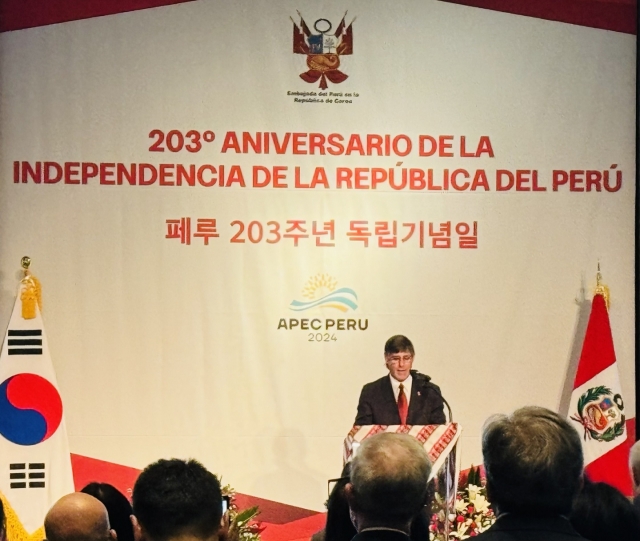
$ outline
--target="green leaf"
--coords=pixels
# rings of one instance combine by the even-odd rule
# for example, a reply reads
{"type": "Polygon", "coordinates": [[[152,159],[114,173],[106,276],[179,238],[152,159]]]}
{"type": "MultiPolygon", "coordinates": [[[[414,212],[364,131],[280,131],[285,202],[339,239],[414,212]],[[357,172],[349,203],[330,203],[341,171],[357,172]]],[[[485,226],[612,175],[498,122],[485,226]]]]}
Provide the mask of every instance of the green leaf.
{"type": "Polygon", "coordinates": [[[602,385],[590,389],[580,397],[577,404],[577,408],[581,417],[584,408],[588,403],[596,400],[603,395],[612,394],[612,390],[607,387],[602,385]]]}
{"type": "Polygon", "coordinates": [[[238,512],[234,518],[234,522],[240,525],[245,523],[249,521],[259,514],[259,509],[257,505],[253,507],[249,508],[242,511],[238,512]]]}

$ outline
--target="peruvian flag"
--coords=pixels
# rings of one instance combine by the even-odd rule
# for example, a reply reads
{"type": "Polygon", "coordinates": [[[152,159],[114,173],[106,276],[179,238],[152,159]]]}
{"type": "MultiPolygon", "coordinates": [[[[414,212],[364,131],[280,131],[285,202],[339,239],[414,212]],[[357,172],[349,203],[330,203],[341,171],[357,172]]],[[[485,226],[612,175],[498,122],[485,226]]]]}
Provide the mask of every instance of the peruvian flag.
{"type": "Polygon", "coordinates": [[[589,320],[577,371],[574,382],[569,411],[569,418],[579,431],[582,437],[586,472],[591,480],[607,482],[625,493],[631,493],[627,461],[628,451],[625,421],[626,414],[621,389],[606,301],[602,293],[596,292],[593,301],[589,320]]]}

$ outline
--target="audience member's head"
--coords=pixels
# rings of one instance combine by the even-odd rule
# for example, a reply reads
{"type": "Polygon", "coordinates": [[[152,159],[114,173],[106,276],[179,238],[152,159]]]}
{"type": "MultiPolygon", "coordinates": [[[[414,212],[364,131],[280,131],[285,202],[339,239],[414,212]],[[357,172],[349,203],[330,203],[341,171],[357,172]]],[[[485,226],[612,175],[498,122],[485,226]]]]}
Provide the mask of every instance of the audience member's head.
{"type": "Polygon", "coordinates": [[[482,449],[487,481],[487,490],[490,501],[496,506],[499,513],[510,512],[529,515],[558,514],[566,515],[570,513],[573,500],[580,488],[582,482],[583,458],[581,443],[578,433],[567,421],[552,411],[539,407],[523,407],[509,416],[501,415],[490,418],[485,424],[482,437],[482,449]]]}
{"type": "Polygon", "coordinates": [[[134,541],[133,528],[130,517],[133,513],[131,505],[128,499],[112,485],[105,483],[92,482],[83,488],[81,492],[93,496],[102,502],[107,510],[111,528],[117,533],[118,541],[134,541]]]}
{"type": "MultiPolygon", "coordinates": [[[[327,502],[327,516],[325,528],[312,536],[312,541],[316,539],[324,541],[350,541],[358,533],[351,519],[345,488],[348,483],[351,470],[351,461],[343,467],[340,480],[334,485],[327,502]]],[[[410,536],[412,540],[429,540],[429,515],[425,507],[425,512],[417,515],[413,520],[411,524],[410,536]]],[[[429,502],[433,496],[433,480],[429,485],[429,502]]]]}
{"type": "Polygon", "coordinates": [[[584,486],[575,501],[570,520],[575,530],[584,537],[592,541],[640,541],[640,516],[630,501],[614,487],[605,483],[592,483],[585,479],[584,486]]]}
{"type": "Polygon", "coordinates": [[[110,527],[107,511],[104,505],[94,497],[80,492],[76,492],[60,498],[52,507],[47,514],[44,522],[46,541],[106,541],[116,539],[116,534],[110,527]]]}
{"type": "Polygon", "coordinates": [[[4,510],[4,508],[1,498],[0,500],[0,541],[5,541],[6,539],[6,518],[4,510]]]}
{"type": "Polygon", "coordinates": [[[419,513],[428,502],[428,481],[431,470],[431,464],[423,447],[413,438],[407,435],[391,433],[382,433],[363,440],[352,463],[350,482],[345,489],[350,508],[355,518],[355,526],[359,531],[365,528],[382,527],[400,529],[408,533],[412,519],[419,513]]]}
{"type": "Polygon", "coordinates": [[[640,496],[640,440],[635,442],[631,449],[629,458],[629,462],[630,470],[633,482],[634,495],[640,496]]]}
{"type": "Polygon", "coordinates": [[[137,541],[166,541],[182,536],[188,536],[201,541],[215,540],[221,524],[222,510],[222,499],[220,483],[216,477],[195,460],[185,460],[172,459],[158,461],[148,466],[140,475],[135,484],[133,492],[134,531],[137,541]]]}

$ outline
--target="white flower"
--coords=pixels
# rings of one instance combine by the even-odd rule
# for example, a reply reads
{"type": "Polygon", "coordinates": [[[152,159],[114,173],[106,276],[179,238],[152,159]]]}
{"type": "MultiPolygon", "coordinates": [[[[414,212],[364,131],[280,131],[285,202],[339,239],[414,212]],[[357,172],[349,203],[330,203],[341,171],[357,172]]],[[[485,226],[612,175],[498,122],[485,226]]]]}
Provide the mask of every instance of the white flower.
{"type": "Polygon", "coordinates": [[[458,522],[457,533],[461,539],[462,539],[466,538],[464,537],[466,533],[469,528],[468,524],[464,522],[460,522],[459,524],[458,522]]]}
{"type": "Polygon", "coordinates": [[[490,505],[487,499],[482,495],[480,494],[479,493],[473,501],[474,506],[477,512],[481,513],[485,513],[489,509],[489,505],[490,505]]]}

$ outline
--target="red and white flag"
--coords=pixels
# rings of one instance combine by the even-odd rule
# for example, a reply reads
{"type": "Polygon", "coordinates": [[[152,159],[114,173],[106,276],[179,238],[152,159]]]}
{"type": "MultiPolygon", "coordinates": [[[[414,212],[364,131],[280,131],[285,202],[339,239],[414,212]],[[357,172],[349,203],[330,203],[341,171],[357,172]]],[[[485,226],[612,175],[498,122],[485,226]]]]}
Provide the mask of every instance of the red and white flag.
{"type": "Polygon", "coordinates": [[[592,307],[577,371],[574,382],[569,411],[569,417],[583,437],[583,447],[586,473],[592,481],[604,481],[617,487],[625,493],[629,492],[627,457],[628,453],[625,411],[605,296],[600,292],[596,292],[592,303],[592,307]]]}

